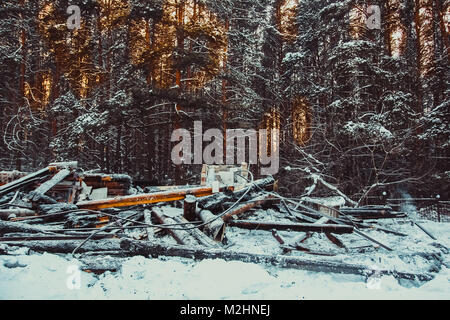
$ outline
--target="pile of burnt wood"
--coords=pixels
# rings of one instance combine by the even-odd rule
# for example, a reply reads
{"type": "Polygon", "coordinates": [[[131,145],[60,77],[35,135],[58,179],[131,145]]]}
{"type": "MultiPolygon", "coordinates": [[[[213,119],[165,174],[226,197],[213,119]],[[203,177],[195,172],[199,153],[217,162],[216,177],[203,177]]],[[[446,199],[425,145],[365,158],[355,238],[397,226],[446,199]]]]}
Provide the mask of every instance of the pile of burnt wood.
{"type": "MultiPolygon", "coordinates": [[[[176,256],[195,259],[214,258],[245,261],[312,270],[364,274],[368,271],[364,266],[292,256],[287,253],[294,251],[315,252],[299,244],[288,245],[277,231],[284,230],[305,232],[307,237],[314,233],[322,233],[338,247],[345,247],[337,234],[356,233],[378,247],[389,251],[393,249],[363,232],[368,228],[402,236],[406,235],[370,223],[365,219],[395,218],[406,217],[403,213],[394,211],[388,206],[373,206],[354,208],[343,208],[325,199],[305,199],[301,201],[283,197],[276,192],[276,181],[270,176],[257,180],[249,180],[247,173],[239,169],[233,170],[233,174],[240,176],[240,183],[187,186],[154,186],[142,189],[133,187],[131,178],[123,174],[108,174],[84,172],[77,167],[77,162],[52,163],[47,167],[33,173],[1,172],[0,201],[0,254],[7,253],[9,247],[25,247],[37,252],[70,253],[85,261],[87,269],[95,271],[114,270],[119,268],[121,258],[139,254],[149,256],[176,256]],[[272,255],[238,252],[226,249],[226,226],[248,229],[268,230],[268,236],[273,236],[284,250],[282,254],[272,255]],[[267,221],[246,219],[248,213],[255,209],[275,207],[289,216],[289,222],[267,221]],[[158,241],[158,234],[171,235],[172,243],[158,241]],[[171,202],[172,206],[164,205],[171,202]]],[[[396,273],[399,277],[411,278],[415,275],[396,273]]]]}

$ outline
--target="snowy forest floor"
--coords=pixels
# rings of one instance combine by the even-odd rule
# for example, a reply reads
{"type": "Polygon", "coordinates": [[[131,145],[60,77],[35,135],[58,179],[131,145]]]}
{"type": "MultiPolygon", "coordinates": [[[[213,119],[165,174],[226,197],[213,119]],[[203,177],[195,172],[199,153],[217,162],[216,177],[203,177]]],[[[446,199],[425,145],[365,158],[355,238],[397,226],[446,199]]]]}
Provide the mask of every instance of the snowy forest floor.
{"type": "MultiPolygon", "coordinates": [[[[81,271],[80,288],[70,289],[67,283],[72,266],[80,264],[69,255],[41,254],[21,248],[0,257],[0,299],[231,299],[450,299],[450,253],[450,224],[422,220],[418,221],[436,237],[436,242],[406,219],[385,219],[376,221],[381,226],[409,235],[404,237],[384,233],[375,230],[365,231],[368,235],[395,249],[391,253],[382,248],[366,247],[371,243],[353,233],[338,236],[350,251],[340,249],[326,239],[325,235],[316,233],[303,243],[316,251],[333,252],[334,256],[317,256],[295,251],[289,253],[314,260],[329,260],[368,266],[368,270],[386,269],[414,273],[426,273],[435,276],[431,281],[418,283],[408,280],[399,280],[390,275],[368,277],[356,275],[325,273],[275,267],[237,261],[225,261],[221,259],[196,261],[190,259],[162,257],[157,259],[140,256],[125,258],[120,270],[116,272],[108,271],[98,275],[81,271]]],[[[269,231],[255,230],[251,231],[228,227],[227,232],[228,243],[225,247],[229,250],[252,253],[281,254],[279,245],[269,231]]],[[[247,218],[280,221],[280,212],[269,209],[257,211],[247,218]]],[[[305,233],[281,231],[280,235],[288,242],[292,242],[305,233]]],[[[158,237],[159,242],[175,243],[169,236],[158,237]]]]}

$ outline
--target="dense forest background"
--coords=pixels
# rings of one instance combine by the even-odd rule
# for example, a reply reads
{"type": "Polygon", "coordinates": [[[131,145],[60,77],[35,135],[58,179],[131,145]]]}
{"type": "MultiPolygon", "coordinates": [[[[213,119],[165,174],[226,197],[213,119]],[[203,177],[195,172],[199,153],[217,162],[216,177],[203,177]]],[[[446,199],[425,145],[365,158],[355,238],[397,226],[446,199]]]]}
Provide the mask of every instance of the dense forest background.
{"type": "Polygon", "coordinates": [[[200,166],[175,166],[170,159],[172,131],[177,128],[193,129],[194,121],[203,120],[203,128],[276,128],[281,130],[280,155],[280,191],[294,195],[311,194],[321,182],[337,188],[357,202],[385,190],[406,190],[413,195],[448,197],[450,177],[449,72],[449,38],[450,0],[330,1],[326,0],[2,0],[0,6],[0,169],[34,170],[53,161],[78,160],[82,167],[107,172],[128,173],[135,179],[159,184],[172,183],[199,183],[200,166]],[[68,5],[78,5],[81,9],[81,27],[75,30],[67,29],[68,5]],[[367,9],[371,5],[379,5],[381,28],[369,28],[367,22],[374,14],[367,9]]]}

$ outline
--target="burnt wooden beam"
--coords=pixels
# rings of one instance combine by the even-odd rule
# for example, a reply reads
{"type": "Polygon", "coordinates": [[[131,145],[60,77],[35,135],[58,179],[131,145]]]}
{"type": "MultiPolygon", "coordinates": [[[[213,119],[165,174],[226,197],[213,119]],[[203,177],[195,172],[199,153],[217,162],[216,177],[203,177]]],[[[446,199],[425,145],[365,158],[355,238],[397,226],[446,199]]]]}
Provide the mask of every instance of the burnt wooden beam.
{"type": "MultiPolygon", "coordinates": [[[[19,237],[21,236],[7,237],[0,237],[0,242],[12,242],[22,241],[45,240],[70,240],[85,239],[88,237],[85,235],[56,235],[42,236],[36,235],[38,236],[25,236],[19,237]]],[[[115,236],[112,234],[96,234],[91,237],[91,239],[94,239],[112,238],[115,236]]]]}
{"type": "Polygon", "coordinates": [[[292,223],[263,222],[259,221],[237,220],[230,220],[226,223],[230,226],[253,230],[286,230],[306,232],[327,232],[340,234],[347,233],[352,233],[354,229],[352,226],[344,225],[331,224],[299,223],[298,224],[292,223]]]}
{"type": "Polygon", "coordinates": [[[71,174],[71,170],[67,169],[62,169],[57,173],[49,180],[43,183],[37,188],[29,194],[28,199],[34,202],[39,200],[44,194],[71,174]]]}
{"type": "Polygon", "coordinates": [[[206,197],[201,198],[197,200],[199,208],[209,210],[213,212],[220,211],[224,209],[223,207],[226,202],[233,202],[237,200],[247,192],[246,197],[243,198],[242,201],[250,200],[254,197],[253,192],[259,192],[262,190],[272,190],[275,183],[275,181],[272,176],[268,176],[268,177],[254,181],[254,182],[239,190],[233,192],[229,190],[224,193],[219,193],[206,197]],[[250,188],[250,190],[247,189],[250,188]]]}
{"type": "Polygon", "coordinates": [[[35,172],[29,174],[16,180],[10,182],[1,186],[0,187],[0,196],[2,196],[8,193],[16,190],[22,187],[33,183],[38,179],[50,173],[55,168],[51,167],[47,167],[42,169],[35,172]]]}
{"type": "Polygon", "coordinates": [[[255,197],[252,202],[243,204],[236,207],[226,214],[222,216],[222,220],[226,221],[230,220],[233,216],[237,216],[243,213],[248,211],[253,208],[257,207],[263,204],[268,200],[273,198],[273,196],[267,195],[260,195],[262,196],[255,197]]]}
{"type": "Polygon", "coordinates": [[[417,226],[426,234],[431,238],[434,240],[437,240],[437,238],[435,237],[426,229],[420,224],[418,223],[414,220],[412,220],[415,225],[417,226]]]}
{"type": "MultiPolygon", "coordinates": [[[[333,217],[329,216],[326,215],[320,212],[302,204],[300,202],[296,203],[290,200],[285,200],[297,205],[298,206],[310,212],[327,218],[335,223],[339,223],[354,224],[352,221],[333,217]]],[[[389,251],[393,251],[394,250],[385,245],[379,241],[373,238],[362,232],[355,227],[354,232],[372,242],[380,246],[389,251]]]]}
{"type": "Polygon", "coordinates": [[[281,245],[285,244],[285,240],[283,239],[281,235],[279,235],[277,231],[274,229],[271,230],[273,236],[281,245]]]}
{"type": "MultiPolygon", "coordinates": [[[[181,230],[182,226],[177,225],[172,228],[163,228],[169,235],[173,237],[178,244],[188,244],[192,245],[194,244],[198,244],[198,241],[186,230],[181,230]]],[[[173,218],[165,216],[163,211],[159,208],[153,208],[151,212],[153,216],[154,216],[158,223],[163,224],[161,225],[178,224],[173,218]]]]}
{"type": "Polygon", "coordinates": [[[356,218],[363,219],[377,219],[398,218],[402,218],[406,217],[406,214],[402,212],[393,212],[392,209],[384,208],[377,209],[373,208],[344,208],[339,210],[346,215],[350,215],[356,218]]]}
{"type": "Polygon", "coordinates": [[[347,248],[339,238],[334,235],[333,235],[330,233],[326,232],[325,234],[328,239],[337,246],[339,247],[347,250],[347,248]]]}
{"type": "MultiPolygon", "coordinates": [[[[26,247],[38,252],[59,253],[72,253],[74,249],[84,242],[84,240],[34,240],[30,241],[14,241],[8,242],[8,246],[13,246],[26,247]]],[[[78,253],[85,252],[95,252],[112,251],[120,250],[120,243],[119,239],[103,239],[101,240],[91,240],[83,244],[77,251],[78,253]]]]}
{"type": "Polygon", "coordinates": [[[332,252],[314,251],[303,245],[295,244],[293,245],[283,245],[279,246],[285,251],[283,252],[290,252],[294,250],[297,251],[305,252],[309,254],[315,255],[326,256],[334,256],[337,254],[332,252]]]}
{"type": "Polygon", "coordinates": [[[183,217],[188,221],[194,221],[196,218],[196,208],[197,202],[196,204],[197,199],[195,196],[191,195],[187,195],[184,200],[183,205],[183,217]]]}
{"type": "Polygon", "coordinates": [[[34,226],[24,223],[19,222],[1,221],[0,219],[0,234],[11,233],[15,232],[34,233],[53,233],[51,229],[38,226],[34,226]]]}
{"type": "MultiPolygon", "coordinates": [[[[184,199],[188,195],[193,195],[197,197],[204,197],[213,193],[211,187],[196,187],[194,188],[189,188],[181,190],[167,191],[144,194],[117,197],[109,199],[105,199],[88,201],[82,201],[75,204],[81,209],[88,209],[97,210],[105,208],[118,207],[164,202],[176,201],[184,199]]],[[[218,191],[224,191],[228,188],[222,188],[218,191]]]]}
{"type": "MultiPolygon", "coordinates": [[[[192,226],[188,225],[189,227],[186,231],[201,244],[206,247],[216,247],[217,243],[210,238],[204,233],[197,228],[192,228],[192,226]]],[[[181,216],[176,216],[172,218],[174,219],[173,220],[178,223],[187,223],[190,222],[183,217],[181,216]]]]}
{"type": "Polygon", "coordinates": [[[208,210],[197,210],[197,218],[202,221],[204,225],[202,231],[216,241],[221,242],[225,235],[226,226],[223,220],[208,210]]]}
{"type": "Polygon", "coordinates": [[[0,209],[0,219],[3,220],[8,220],[8,219],[11,215],[15,215],[15,217],[22,217],[35,216],[36,214],[37,213],[33,210],[22,208],[13,208],[11,209],[0,209]]]}

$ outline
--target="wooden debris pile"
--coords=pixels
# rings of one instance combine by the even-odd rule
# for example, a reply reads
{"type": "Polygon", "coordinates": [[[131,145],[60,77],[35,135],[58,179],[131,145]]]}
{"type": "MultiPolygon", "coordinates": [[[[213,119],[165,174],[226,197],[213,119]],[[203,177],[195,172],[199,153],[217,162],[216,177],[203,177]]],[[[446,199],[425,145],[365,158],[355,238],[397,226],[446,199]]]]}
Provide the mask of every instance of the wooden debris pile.
{"type": "MultiPolygon", "coordinates": [[[[84,172],[78,169],[76,162],[52,163],[45,168],[32,173],[6,173],[2,176],[5,183],[0,186],[0,242],[3,252],[7,252],[6,246],[27,247],[35,251],[77,255],[77,258],[90,260],[85,268],[94,271],[114,270],[120,267],[119,259],[138,254],[154,256],[175,256],[200,259],[211,258],[247,261],[320,271],[367,274],[366,266],[330,260],[317,260],[314,256],[334,256],[329,252],[322,252],[305,244],[306,240],[315,234],[322,234],[333,246],[351,254],[351,250],[339,236],[347,234],[356,234],[375,248],[390,251],[394,249],[369,235],[365,230],[374,230],[401,237],[408,235],[371,222],[381,219],[406,218],[404,213],[393,211],[389,206],[344,207],[345,199],[306,198],[300,199],[285,198],[276,192],[276,181],[270,176],[257,180],[249,179],[247,167],[232,170],[233,175],[221,174],[222,178],[230,180],[225,183],[208,183],[205,174],[207,167],[203,168],[202,183],[197,186],[156,186],[144,188],[145,194],[133,191],[131,177],[121,174],[105,174],[84,172]],[[274,238],[280,253],[266,254],[229,250],[229,230],[263,230],[269,238],[274,238]],[[90,258],[101,255],[116,261],[106,267],[104,261],[99,265],[90,258]],[[295,241],[284,239],[281,233],[287,231],[299,234],[295,241]],[[274,219],[269,219],[264,212],[270,208],[279,215],[274,219]],[[234,183],[236,173],[239,177],[239,184],[234,183]],[[263,213],[255,217],[255,211],[263,213]]],[[[382,272],[409,279],[429,280],[433,277],[428,274],[415,274],[390,270],[382,272]]],[[[214,173],[221,170],[208,170],[214,173]]]]}

